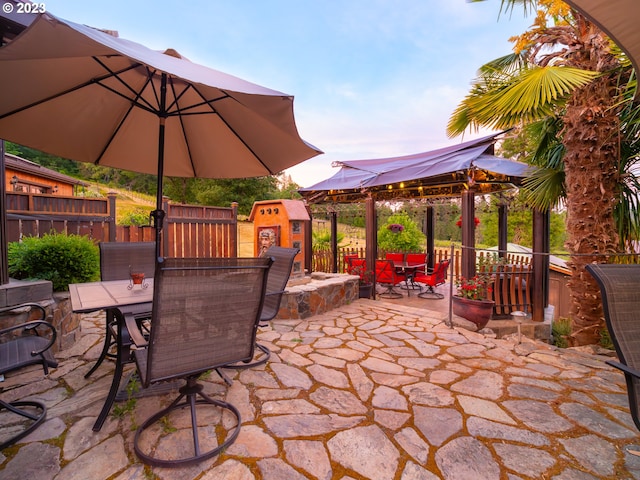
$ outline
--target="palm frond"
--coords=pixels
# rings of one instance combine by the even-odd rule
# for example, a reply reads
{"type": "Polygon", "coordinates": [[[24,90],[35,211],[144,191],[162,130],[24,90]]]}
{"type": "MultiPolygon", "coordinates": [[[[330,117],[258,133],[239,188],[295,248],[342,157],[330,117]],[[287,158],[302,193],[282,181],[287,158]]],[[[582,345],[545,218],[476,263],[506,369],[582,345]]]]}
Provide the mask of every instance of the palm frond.
{"type": "Polygon", "coordinates": [[[566,192],[564,182],[565,177],[563,169],[537,168],[523,181],[522,193],[527,204],[531,207],[546,211],[555,207],[566,197],[566,192]]]}

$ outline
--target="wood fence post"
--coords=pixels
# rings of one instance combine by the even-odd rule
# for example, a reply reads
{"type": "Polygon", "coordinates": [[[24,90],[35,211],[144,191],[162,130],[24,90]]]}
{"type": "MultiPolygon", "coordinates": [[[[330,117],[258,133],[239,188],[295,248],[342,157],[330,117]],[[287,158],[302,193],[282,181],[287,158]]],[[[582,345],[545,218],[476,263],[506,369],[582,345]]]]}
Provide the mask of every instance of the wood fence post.
{"type": "Polygon", "coordinates": [[[108,242],[116,242],[116,201],[117,193],[109,191],[108,194],[108,206],[109,216],[107,220],[109,227],[108,242]]]}
{"type": "Polygon", "coordinates": [[[238,257],[238,222],[237,224],[238,206],[239,206],[238,202],[232,202],[231,205],[233,221],[233,225],[230,231],[230,236],[232,237],[230,240],[231,246],[230,244],[231,250],[231,257],[238,257]]]}
{"type": "Polygon", "coordinates": [[[0,140],[0,193],[2,201],[2,205],[0,207],[0,285],[4,285],[9,283],[8,264],[8,252],[6,223],[7,221],[6,212],[7,208],[6,195],[5,168],[5,144],[4,140],[0,140]]]}

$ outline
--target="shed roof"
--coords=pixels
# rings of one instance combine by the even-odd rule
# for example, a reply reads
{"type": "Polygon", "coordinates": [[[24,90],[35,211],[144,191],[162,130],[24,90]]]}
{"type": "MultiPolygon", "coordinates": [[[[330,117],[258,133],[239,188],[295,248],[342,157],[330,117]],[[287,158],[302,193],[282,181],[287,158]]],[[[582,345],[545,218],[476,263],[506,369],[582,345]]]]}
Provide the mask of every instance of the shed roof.
{"type": "Polygon", "coordinates": [[[253,221],[256,213],[260,207],[269,206],[277,206],[281,205],[286,213],[289,220],[310,220],[310,216],[303,201],[287,199],[277,199],[273,200],[258,201],[254,203],[248,220],[253,221]]]}

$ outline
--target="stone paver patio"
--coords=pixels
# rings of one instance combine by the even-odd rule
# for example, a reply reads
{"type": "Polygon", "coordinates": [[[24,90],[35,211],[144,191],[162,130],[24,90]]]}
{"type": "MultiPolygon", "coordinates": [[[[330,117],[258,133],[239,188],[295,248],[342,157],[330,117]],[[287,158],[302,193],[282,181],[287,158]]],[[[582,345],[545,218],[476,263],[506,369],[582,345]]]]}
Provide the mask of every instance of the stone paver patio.
{"type": "MultiPolygon", "coordinates": [[[[137,459],[132,447],[133,427],[175,397],[175,393],[137,399],[135,409],[119,418],[110,416],[99,434],[91,430],[110,383],[113,364],[106,361],[88,381],[83,377],[101,350],[104,315],[86,315],[82,322],[82,338],[73,348],[57,353],[61,365],[45,379],[40,368],[22,370],[2,382],[2,399],[39,398],[49,406],[48,420],[28,438],[0,453],[0,478],[4,480],[31,478],[68,480],[199,479],[269,480],[328,479],[432,480],[533,479],[579,480],[640,478],[640,459],[628,450],[640,450],[640,437],[629,414],[623,376],[604,362],[608,357],[583,350],[562,350],[524,338],[520,345],[515,337],[500,339],[444,324],[445,313],[377,301],[363,300],[306,320],[277,320],[259,333],[260,341],[273,349],[272,359],[264,366],[240,371],[224,370],[235,380],[230,389],[213,373],[204,380],[206,392],[235,404],[242,413],[242,427],[238,440],[221,455],[194,466],[172,469],[144,467],[137,459]]],[[[181,447],[174,439],[159,447],[167,451],[181,447]]],[[[226,427],[230,417],[224,416],[221,423],[226,427]]]]}

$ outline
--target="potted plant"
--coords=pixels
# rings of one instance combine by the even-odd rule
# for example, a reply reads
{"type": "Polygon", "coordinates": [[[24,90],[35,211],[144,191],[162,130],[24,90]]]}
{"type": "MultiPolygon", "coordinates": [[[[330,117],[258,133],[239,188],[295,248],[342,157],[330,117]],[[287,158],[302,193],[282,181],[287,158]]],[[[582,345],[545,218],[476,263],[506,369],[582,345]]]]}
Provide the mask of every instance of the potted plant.
{"type": "Polygon", "coordinates": [[[373,287],[373,272],[368,270],[362,265],[357,265],[351,268],[351,274],[359,276],[359,298],[371,298],[373,287]]]}
{"type": "Polygon", "coordinates": [[[485,327],[491,318],[495,301],[487,299],[492,291],[492,278],[486,274],[479,274],[469,279],[461,278],[456,283],[458,288],[457,294],[452,297],[452,305],[453,313],[474,323],[479,330],[485,327]]]}

